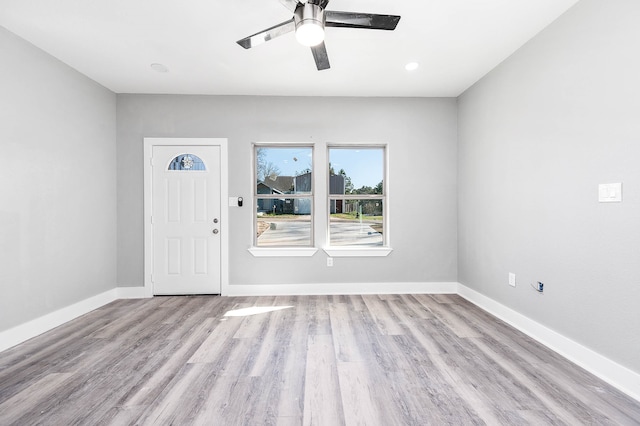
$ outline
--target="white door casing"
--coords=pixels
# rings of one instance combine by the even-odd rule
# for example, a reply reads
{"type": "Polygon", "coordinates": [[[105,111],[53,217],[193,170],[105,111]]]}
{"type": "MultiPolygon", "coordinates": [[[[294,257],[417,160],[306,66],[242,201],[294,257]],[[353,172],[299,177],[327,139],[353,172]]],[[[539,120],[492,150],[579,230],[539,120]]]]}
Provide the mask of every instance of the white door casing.
{"type": "Polygon", "coordinates": [[[148,296],[172,294],[222,294],[227,281],[226,263],[228,258],[226,251],[228,239],[226,235],[227,209],[221,202],[226,199],[226,140],[215,139],[167,138],[145,138],[145,292],[148,296]],[[172,160],[178,158],[177,162],[171,166],[172,160]],[[185,163],[184,159],[186,154],[190,154],[185,163]],[[205,167],[200,166],[200,159],[205,167]]]}

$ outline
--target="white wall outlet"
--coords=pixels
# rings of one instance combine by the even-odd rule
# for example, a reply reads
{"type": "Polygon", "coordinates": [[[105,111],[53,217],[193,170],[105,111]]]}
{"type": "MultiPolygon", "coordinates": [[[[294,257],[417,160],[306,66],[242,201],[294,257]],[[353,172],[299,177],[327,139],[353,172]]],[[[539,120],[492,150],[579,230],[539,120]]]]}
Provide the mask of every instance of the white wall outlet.
{"type": "Polygon", "coordinates": [[[328,257],[327,260],[327,267],[332,267],[333,265],[333,259],[332,257],[328,257]]]}
{"type": "Polygon", "coordinates": [[[614,202],[622,202],[622,183],[612,183],[610,184],[600,184],[598,193],[599,195],[599,202],[603,203],[614,202]]]}
{"type": "Polygon", "coordinates": [[[508,281],[509,285],[515,287],[516,285],[516,275],[513,273],[509,273],[509,277],[508,281]]]}

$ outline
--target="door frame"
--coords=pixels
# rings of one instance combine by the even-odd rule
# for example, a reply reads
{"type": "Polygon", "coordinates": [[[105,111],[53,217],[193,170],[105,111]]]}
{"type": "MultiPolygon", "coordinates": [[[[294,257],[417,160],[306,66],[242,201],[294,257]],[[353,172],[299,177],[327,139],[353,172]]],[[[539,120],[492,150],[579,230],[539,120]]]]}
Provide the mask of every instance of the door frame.
{"type": "Polygon", "coordinates": [[[151,218],[152,214],[152,184],[153,180],[152,167],[153,146],[220,146],[220,218],[222,231],[220,235],[220,295],[226,295],[229,282],[228,265],[229,261],[228,248],[229,235],[228,194],[228,140],[224,138],[160,138],[144,137],[144,292],[146,297],[153,297],[153,284],[151,278],[153,267],[153,239],[151,218]]]}

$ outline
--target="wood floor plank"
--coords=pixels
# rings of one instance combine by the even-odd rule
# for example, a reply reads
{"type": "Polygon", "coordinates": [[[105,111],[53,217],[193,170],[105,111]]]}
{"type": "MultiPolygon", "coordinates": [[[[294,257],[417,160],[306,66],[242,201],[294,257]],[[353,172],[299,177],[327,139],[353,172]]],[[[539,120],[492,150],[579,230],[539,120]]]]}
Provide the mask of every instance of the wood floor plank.
{"type": "MultiPolygon", "coordinates": [[[[413,337],[420,346],[429,353],[438,353],[442,352],[442,348],[438,345],[434,339],[429,336],[429,325],[426,320],[433,317],[430,313],[426,314],[419,310],[417,313],[413,306],[409,306],[406,310],[408,300],[404,298],[402,304],[395,304],[391,305],[391,309],[400,322],[407,328],[407,333],[413,336],[413,337]]],[[[423,306],[418,304],[416,305],[423,306]]]]}
{"type": "Polygon", "coordinates": [[[263,422],[255,421],[252,414],[252,404],[255,399],[257,394],[261,391],[260,385],[262,379],[258,377],[246,377],[234,378],[230,376],[225,376],[222,380],[218,379],[216,385],[209,394],[209,398],[193,424],[205,426],[214,425],[242,425],[275,424],[275,419],[271,422],[263,422]]]}
{"type": "MultiPolygon", "coordinates": [[[[222,424],[246,424],[246,420],[250,414],[252,400],[256,398],[256,394],[265,391],[259,385],[259,381],[254,377],[250,377],[246,374],[248,361],[251,357],[252,346],[250,341],[246,339],[232,339],[230,343],[231,347],[228,351],[228,358],[220,364],[204,364],[208,369],[216,374],[211,388],[208,392],[194,423],[203,425],[222,424]]],[[[159,406],[163,405],[162,401],[157,403],[159,406]]]]}
{"type": "Polygon", "coordinates": [[[334,425],[338,426],[344,424],[344,417],[341,394],[338,379],[338,372],[332,336],[324,335],[309,336],[308,353],[306,360],[305,376],[303,425],[334,425]]]}
{"type": "Polygon", "coordinates": [[[105,417],[135,388],[139,388],[151,372],[163,365],[165,357],[174,347],[175,342],[154,338],[154,334],[148,334],[135,341],[128,339],[116,340],[112,343],[118,344],[100,360],[95,362],[88,368],[83,363],[81,368],[77,368],[72,380],[56,398],[55,404],[48,409],[52,424],[100,424],[105,417]],[[60,401],[69,401],[67,409],[60,401]]]}
{"type": "Polygon", "coordinates": [[[329,312],[329,302],[327,296],[311,296],[309,306],[309,333],[318,335],[322,334],[326,334],[330,335],[332,333],[331,328],[331,324],[329,312]]]}
{"type": "Polygon", "coordinates": [[[42,401],[52,397],[62,385],[63,386],[72,373],[54,373],[45,376],[5,401],[0,406],[0,411],[3,424],[10,424],[23,417],[25,413],[32,413],[31,419],[46,419],[46,414],[38,409],[42,401]]]}
{"type": "Polygon", "coordinates": [[[416,298],[426,307],[442,322],[460,338],[471,337],[480,337],[480,334],[465,320],[463,316],[452,310],[448,307],[453,303],[454,299],[450,296],[447,295],[424,295],[416,298]],[[439,296],[438,299],[447,301],[447,303],[436,300],[436,296],[439,296]]]}
{"type": "Polygon", "coordinates": [[[229,342],[236,333],[243,321],[242,317],[227,317],[217,321],[216,326],[208,335],[205,340],[199,348],[188,361],[190,363],[212,363],[223,354],[227,352],[229,342]]]}
{"type": "MultiPolygon", "coordinates": [[[[553,415],[549,420],[555,423],[575,424],[579,423],[584,419],[578,419],[565,409],[566,399],[563,392],[557,392],[546,387],[539,379],[538,375],[527,374],[527,370],[521,368],[521,365],[518,360],[505,355],[497,348],[490,345],[482,339],[474,339],[475,346],[499,365],[500,369],[504,370],[502,374],[509,374],[513,379],[524,386],[531,395],[533,406],[543,406],[553,415]]],[[[528,417],[537,415],[535,409],[528,409],[520,411],[528,417]]]]}
{"type": "Polygon", "coordinates": [[[295,309],[283,309],[271,313],[265,321],[268,325],[264,333],[263,343],[259,349],[249,376],[262,376],[268,374],[280,352],[284,348],[288,347],[291,336],[292,329],[291,325],[293,324],[295,316],[295,309]]]}
{"type": "Polygon", "coordinates": [[[180,375],[162,399],[160,404],[155,404],[153,408],[146,414],[144,424],[149,424],[153,425],[162,424],[192,424],[199,413],[201,408],[203,399],[208,394],[208,390],[212,388],[216,378],[215,373],[208,364],[187,364],[180,373],[180,375]]]}
{"type": "Polygon", "coordinates": [[[385,335],[400,335],[405,334],[405,330],[394,316],[392,310],[388,309],[388,304],[386,303],[376,295],[368,295],[362,297],[367,308],[368,314],[373,318],[381,333],[385,335]]]}
{"type": "Polygon", "coordinates": [[[185,364],[185,359],[189,359],[210,333],[218,320],[211,318],[207,318],[194,330],[192,335],[173,350],[157,369],[150,371],[147,377],[142,381],[140,386],[134,387],[132,389],[119,404],[121,407],[131,407],[146,406],[150,405],[159,394],[169,383],[178,372],[185,364]]]}
{"type": "Polygon", "coordinates": [[[140,315],[140,310],[135,317],[129,316],[123,316],[116,319],[90,335],[91,338],[104,339],[108,339],[116,337],[123,338],[129,335],[134,335],[138,332],[145,329],[148,324],[155,322],[160,322],[159,318],[164,318],[169,309],[160,307],[164,300],[153,298],[150,303],[143,305],[141,310],[145,311],[145,315],[140,315]]]}
{"type": "Polygon", "coordinates": [[[396,308],[394,312],[402,311],[406,317],[415,318],[426,319],[430,319],[434,317],[433,313],[416,299],[417,298],[413,295],[404,294],[399,296],[400,300],[396,303],[392,304],[391,306],[396,308]]]}
{"type": "Polygon", "coordinates": [[[333,337],[333,343],[337,360],[345,362],[354,362],[363,360],[364,358],[361,352],[361,347],[352,343],[357,340],[356,332],[358,332],[351,323],[348,307],[348,305],[343,303],[330,304],[329,311],[329,315],[331,327],[331,333],[333,337]]]}
{"type": "Polygon", "coordinates": [[[309,298],[304,298],[297,301],[291,301],[295,306],[295,318],[292,322],[292,326],[290,338],[288,345],[284,354],[285,355],[280,393],[278,397],[279,402],[278,409],[278,416],[283,421],[288,421],[292,418],[298,418],[302,420],[303,416],[305,396],[305,381],[307,364],[307,360],[310,350],[308,343],[310,337],[309,333],[310,323],[303,318],[308,318],[309,314],[309,298]]]}
{"type": "Polygon", "coordinates": [[[362,425],[393,424],[384,422],[383,417],[385,413],[382,409],[384,407],[377,404],[373,393],[377,385],[370,380],[366,364],[362,362],[347,362],[339,361],[337,364],[340,392],[344,414],[344,420],[346,425],[362,425]]]}

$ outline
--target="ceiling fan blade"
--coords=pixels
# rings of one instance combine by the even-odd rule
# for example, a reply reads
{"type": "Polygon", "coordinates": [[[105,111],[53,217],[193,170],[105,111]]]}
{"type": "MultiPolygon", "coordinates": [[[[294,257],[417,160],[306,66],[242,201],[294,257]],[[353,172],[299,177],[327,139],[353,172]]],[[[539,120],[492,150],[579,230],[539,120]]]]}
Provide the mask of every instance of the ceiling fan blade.
{"type": "Polygon", "coordinates": [[[281,5],[282,4],[288,9],[292,12],[296,12],[295,11],[299,3],[299,1],[297,0],[280,0],[281,5]]]}
{"type": "Polygon", "coordinates": [[[395,29],[401,17],[396,15],[385,15],[349,12],[329,11],[325,11],[326,27],[357,28],[368,29],[391,30],[395,29]]]}
{"type": "Polygon", "coordinates": [[[244,48],[248,49],[264,43],[284,34],[291,32],[295,30],[295,23],[293,18],[289,20],[262,31],[250,36],[237,41],[238,44],[244,48]]]}
{"type": "Polygon", "coordinates": [[[311,48],[318,71],[329,69],[330,65],[326,48],[324,42],[323,42],[315,46],[312,46],[311,48]]]}

